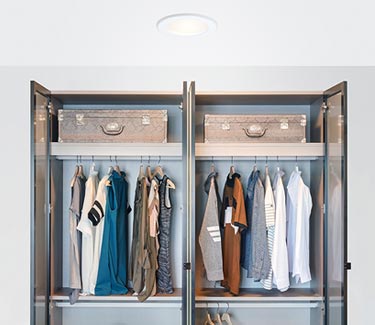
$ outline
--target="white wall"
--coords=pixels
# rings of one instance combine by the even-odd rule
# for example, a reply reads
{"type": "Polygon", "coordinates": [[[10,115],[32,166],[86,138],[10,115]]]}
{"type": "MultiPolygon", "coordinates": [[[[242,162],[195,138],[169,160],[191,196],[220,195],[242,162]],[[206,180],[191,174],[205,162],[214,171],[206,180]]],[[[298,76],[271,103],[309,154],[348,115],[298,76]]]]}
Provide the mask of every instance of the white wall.
{"type": "Polygon", "coordinates": [[[322,68],[316,67],[292,68],[209,67],[190,67],[180,68],[176,67],[82,68],[22,68],[0,68],[0,96],[2,124],[0,131],[1,165],[2,175],[0,227],[0,275],[1,283],[0,306],[0,324],[29,324],[29,143],[29,106],[30,102],[29,81],[33,78],[51,89],[72,89],[76,90],[89,89],[112,90],[179,90],[184,79],[197,81],[197,89],[202,90],[321,90],[343,80],[349,81],[349,258],[352,262],[353,269],[349,274],[349,319],[351,325],[366,324],[372,323],[372,309],[375,304],[374,285],[371,276],[375,267],[373,249],[375,242],[373,231],[375,224],[375,216],[370,204],[374,199],[375,174],[372,170],[375,154],[373,141],[375,113],[372,96],[375,76],[375,68],[322,68]]]}

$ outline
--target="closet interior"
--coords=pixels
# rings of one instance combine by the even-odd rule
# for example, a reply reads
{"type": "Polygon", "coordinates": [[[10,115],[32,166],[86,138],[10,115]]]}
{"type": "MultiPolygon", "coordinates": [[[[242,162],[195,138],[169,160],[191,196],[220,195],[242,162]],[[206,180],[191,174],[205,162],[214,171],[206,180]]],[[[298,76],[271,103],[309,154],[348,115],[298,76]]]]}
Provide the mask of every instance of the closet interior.
{"type": "MultiPolygon", "coordinates": [[[[208,317],[221,318],[212,324],[250,324],[311,325],[346,324],[346,82],[323,92],[195,92],[195,83],[184,82],[182,92],[154,92],[50,91],[35,82],[31,82],[32,145],[32,213],[32,272],[32,324],[144,324],[151,323],[177,325],[210,324],[208,317]],[[127,198],[132,211],[128,213],[126,223],[126,246],[128,262],[131,255],[133,232],[135,190],[140,169],[150,166],[153,173],[158,165],[173,182],[176,188],[169,191],[172,208],[169,244],[173,293],[158,293],[141,303],[132,293],[133,283],[128,279],[126,284],[130,291],[124,295],[80,295],[75,303],[70,303],[70,239],[69,208],[72,194],[71,183],[77,165],[88,178],[93,167],[98,172],[99,180],[110,172],[108,168],[116,166],[125,173],[128,186],[127,198]],[[239,173],[245,198],[249,174],[256,168],[263,183],[267,168],[272,183],[277,170],[281,170],[285,173],[282,179],[285,192],[291,172],[298,170],[311,195],[312,208],[309,220],[309,266],[312,280],[298,284],[291,276],[289,289],[281,293],[273,284],[272,290],[265,290],[261,283],[247,277],[245,270],[241,267],[239,293],[233,295],[217,281],[208,281],[199,238],[207,202],[205,183],[209,174],[215,171],[219,195],[222,199],[226,179],[229,172],[239,173]],[[89,142],[65,142],[59,139],[58,110],[88,110],[168,110],[167,141],[162,143],[89,142]],[[205,118],[206,114],[219,115],[272,115],[289,114],[305,116],[306,140],[301,142],[246,142],[208,141],[205,137],[205,118]]],[[[220,226],[215,236],[223,241],[223,231],[220,226]]]]}
{"type": "Polygon", "coordinates": [[[203,324],[208,312],[212,315],[228,310],[234,324],[274,324],[323,324],[323,277],[323,253],[324,249],[323,236],[323,203],[324,199],[323,182],[324,155],[323,132],[322,96],[318,94],[308,94],[291,96],[287,94],[229,94],[197,94],[195,105],[196,177],[195,176],[196,196],[195,241],[196,245],[195,270],[195,300],[197,324],[203,324]],[[310,219],[310,268],[312,280],[302,284],[296,284],[294,279],[290,279],[290,288],[285,292],[280,292],[274,285],[272,290],[265,290],[260,283],[246,277],[246,271],[241,266],[240,294],[234,295],[220,285],[220,281],[208,281],[198,240],[206,205],[207,195],[204,191],[204,182],[213,168],[217,174],[219,193],[222,199],[224,184],[232,166],[240,176],[245,196],[248,179],[254,167],[260,171],[260,178],[264,180],[266,165],[272,182],[278,168],[284,172],[283,181],[285,188],[292,172],[298,167],[305,184],[310,188],[313,204],[310,219]],[[252,115],[257,114],[291,114],[306,115],[306,143],[235,143],[205,142],[205,127],[204,123],[206,114],[252,115]]]}

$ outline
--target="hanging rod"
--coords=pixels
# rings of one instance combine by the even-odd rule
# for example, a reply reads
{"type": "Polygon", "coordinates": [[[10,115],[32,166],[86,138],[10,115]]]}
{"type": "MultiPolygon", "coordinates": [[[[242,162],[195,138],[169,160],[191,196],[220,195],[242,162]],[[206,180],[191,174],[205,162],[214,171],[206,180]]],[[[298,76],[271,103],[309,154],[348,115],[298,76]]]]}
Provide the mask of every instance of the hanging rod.
{"type": "MultiPolygon", "coordinates": [[[[262,161],[278,161],[276,160],[285,161],[295,161],[295,155],[293,156],[257,156],[251,155],[253,156],[200,156],[196,156],[196,160],[205,161],[229,161],[233,159],[235,160],[233,161],[254,161],[256,156],[257,162],[262,161]]],[[[317,156],[298,156],[298,161],[306,161],[317,160],[321,157],[317,156]]]]}
{"type": "MultiPolygon", "coordinates": [[[[115,156],[118,161],[143,161],[143,163],[147,163],[149,159],[149,155],[139,156],[114,155],[102,156],[101,154],[100,156],[92,155],[86,156],[82,155],[78,155],[80,161],[84,162],[101,161],[106,161],[115,160],[115,156]]],[[[150,162],[155,163],[159,161],[163,162],[168,161],[179,161],[183,158],[179,156],[167,156],[159,155],[157,156],[150,156],[150,162]]],[[[70,155],[56,155],[55,158],[59,160],[72,160],[76,161],[78,156],[70,155]]]]}

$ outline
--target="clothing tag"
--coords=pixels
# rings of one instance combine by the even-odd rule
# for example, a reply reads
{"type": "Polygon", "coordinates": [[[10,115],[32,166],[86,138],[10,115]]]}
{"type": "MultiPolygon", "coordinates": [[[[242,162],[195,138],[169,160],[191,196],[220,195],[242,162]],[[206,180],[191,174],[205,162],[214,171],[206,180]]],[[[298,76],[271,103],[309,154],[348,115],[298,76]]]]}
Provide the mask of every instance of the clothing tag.
{"type": "Polygon", "coordinates": [[[232,207],[227,207],[225,211],[225,224],[231,224],[232,218],[232,207]]]}

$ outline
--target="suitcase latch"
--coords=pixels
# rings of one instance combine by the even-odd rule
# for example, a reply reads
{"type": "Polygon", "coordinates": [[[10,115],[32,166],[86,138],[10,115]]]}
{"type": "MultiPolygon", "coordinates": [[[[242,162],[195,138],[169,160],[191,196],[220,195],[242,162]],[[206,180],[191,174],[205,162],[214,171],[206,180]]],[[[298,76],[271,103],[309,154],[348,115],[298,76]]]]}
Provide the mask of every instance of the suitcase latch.
{"type": "Polygon", "coordinates": [[[289,128],[288,119],[281,119],[280,122],[280,129],[283,130],[287,130],[289,128]]]}
{"type": "Polygon", "coordinates": [[[230,125],[228,121],[224,121],[226,122],[222,123],[222,130],[230,130],[230,125]]]}
{"type": "Polygon", "coordinates": [[[150,115],[142,115],[142,125],[150,125],[150,115]]]}
{"type": "Polygon", "coordinates": [[[84,114],[76,114],[76,124],[77,126],[81,126],[84,125],[84,120],[83,122],[84,116],[84,114]]]}

